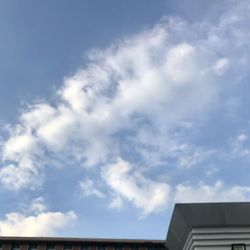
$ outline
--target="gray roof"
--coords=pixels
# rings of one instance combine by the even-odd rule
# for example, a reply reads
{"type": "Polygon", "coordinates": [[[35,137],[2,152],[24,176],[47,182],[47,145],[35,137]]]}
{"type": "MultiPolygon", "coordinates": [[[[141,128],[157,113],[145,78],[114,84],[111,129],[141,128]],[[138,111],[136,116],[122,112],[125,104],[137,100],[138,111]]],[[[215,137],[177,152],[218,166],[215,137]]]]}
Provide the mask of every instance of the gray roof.
{"type": "Polygon", "coordinates": [[[183,247],[190,232],[194,228],[222,227],[237,227],[235,226],[245,227],[250,226],[250,202],[241,202],[239,203],[204,203],[182,204],[176,204],[173,213],[168,232],[166,241],[166,245],[169,250],[181,250],[183,247]]]}

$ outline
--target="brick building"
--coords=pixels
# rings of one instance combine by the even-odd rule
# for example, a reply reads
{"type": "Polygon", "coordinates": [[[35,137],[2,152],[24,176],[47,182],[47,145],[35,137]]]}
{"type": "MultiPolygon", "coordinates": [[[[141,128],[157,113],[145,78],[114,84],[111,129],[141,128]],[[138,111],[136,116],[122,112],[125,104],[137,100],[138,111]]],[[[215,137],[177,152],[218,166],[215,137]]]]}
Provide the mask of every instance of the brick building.
{"type": "Polygon", "coordinates": [[[165,250],[164,240],[133,240],[111,239],[93,239],[71,238],[57,238],[35,237],[0,237],[0,250],[165,250]]]}

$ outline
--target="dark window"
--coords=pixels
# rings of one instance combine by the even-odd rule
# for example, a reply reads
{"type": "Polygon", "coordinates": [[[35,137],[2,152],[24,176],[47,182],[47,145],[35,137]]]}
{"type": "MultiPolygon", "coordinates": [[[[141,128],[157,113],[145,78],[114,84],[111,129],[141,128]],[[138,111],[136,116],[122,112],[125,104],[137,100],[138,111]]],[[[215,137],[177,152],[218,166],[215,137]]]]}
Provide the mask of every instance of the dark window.
{"type": "Polygon", "coordinates": [[[46,249],[47,250],[55,250],[55,244],[47,244],[46,249]]]}
{"type": "Polygon", "coordinates": [[[82,245],[81,246],[81,250],[89,250],[90,248],[90,246],[86,244],[82,245]]]}
{"type": "Polygon", "coordinates": [[[20,244],[19,244],[13,243],[15,244],[11,244],[11,250],[20,250],[20,244]]]}
{"type": "Polygon", "coordinates": [[[29,250],[38,250],[38,245],[36,244],[30,244],[29,246],[29,250]]]}
{"type": "Polygon", "coordinates": [[[97,246],[97,250],[106,250],[106,247],[103,245],[99,245],[101,246],[97,246]]]}
{"type": "Polygon", "coordinates": [[[63,249],[66,250],[72,250],[73,248],[72,244],[65,244],[63,249]]]}
{"type": "Polygon", "coordinates": [[[139,250],[139,246],[131,246],[131,250],[139,250]]]}
{"type": "Polygon", "coordinates": [[[232,250],[245,250],[246,249],[245,244],[233,244],[232,246],[232,250]]]}
{"type": "Polygon", "coordinates": [[[116,245],[115,247],[114,245],[114,250],[123,250],[123,246],[121,245],[116,245]]]}

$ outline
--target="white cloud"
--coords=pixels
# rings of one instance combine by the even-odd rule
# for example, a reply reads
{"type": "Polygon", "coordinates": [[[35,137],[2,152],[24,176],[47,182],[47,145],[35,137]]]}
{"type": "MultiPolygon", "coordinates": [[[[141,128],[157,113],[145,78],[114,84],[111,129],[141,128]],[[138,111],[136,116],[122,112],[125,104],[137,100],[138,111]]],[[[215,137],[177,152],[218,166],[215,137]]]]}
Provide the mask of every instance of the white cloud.
{"type": "MultiPolygon", "coordinates": [[[[29,159],[29,165],[34,169],[34,173],[40,173],[43,169],[42,161],[47,150],[55,154],[66,152],[86,166],[91,166],[113,160],[120,156],[124,140],[129,132],[138,130],[141,120],[149,120],[153,129],[157,129],[158,136],[168,136],[169,130],[173,129],[175,125],[187,118],[191,118],[206,107],[218,93],[217,85],[210,79],[215,76],[201,74],[218,59],[212,57],[199,45],[179,42],[171,43],[168,39],[170,33],[176,32],[175,26],[164,27],[164,23],[153,28],[106,50],[92,52],[89,66],[66,79],[62,88],[58,90],[58,100],[53,107],[45,102],[31,106],[21,114],[20,123],[13,127],[9,138],[3,144],[3,162],[12,162],[0,170],[0,180],[6,187],[18,179],[15,190],[26,186],[36,187],[29,181],[36,178],[32,176],[31,168],[18,163],[24,159],[29,159]],[[29,177],[24,176],[27,168],[29,177]],[[159,126],[164,129],[158,130],[159,126]],[[17,177],[13,176],[14,171],[17,177]]],[[[172,24],[180,22],[179,20],[172,20],[172,24]]]]}
{"type": "Polygon", "coordinates": [[[39,197],[35,199],[31,202],[29,210],[30,210],[30,212],[37,214],[44,212],[47,210],[47,206],[46,205],[43,197],[39,197]]]}
{"type": "Polygon", "coordinates": [[[23,214],[15,212],[10,213],[6,214],[5,218],[2,220],[0,220],[0,235],[3,236],[49,236],[54,235],[56,231],[65,227],[72,223],[76,218],[76,216],[74,212],[71,211],[67,213],[57,212],[51,212],[41,213],[37,215],[33,216],[27,216],[23,214]]]}
{"type": "Polygon", "coordinates": [[[213,165],[209,165],[206,171],[206,176],[211,177],[215,175],[215,174],[219,172],[219,168],[213,165]]]}
{"type": "Polygon", "coordinates": [[[237,137],[237,141],[242,142],[246,141],[248,138],[249,137],[245,134],[241,134],[237,137]]]}
{"type": "Polygon", "coordinates": [[[36,189],[36,188],[41,186],[42,182],[43,174],[40,170],[40,168],[38,164],[34,165],[34,164],[29,158],[27,159],[23,159],[15,165],[11,164],[3,167],[2,168],[0,172],[0,183],[5,187],[11,190],[18,190],[21,188],[26,187],[32,189],[36,189]]]}
{"type": "Polygon", "coordinates": [[[157,213],[167,208],[175,203],[209,202],[222,202],[247,201],[250,197],[250,186],[241,186],[237,185],[229,186],[225,185],[222,181],[218,181],[213,185],[206,184],[204,181],[196,185],[180,184],[171,187],[171,185],[163,182],[148,179],[133,166],[127,162],[120,159],[116,163],[106,166],[103,170],[103,177],[108,186],[111,188],[114,197],[109,206],[110,208],[117,209],[122,209],[124,201],[129,201],[140,211],[143,216],[153,213],[157,213]]]}
{"type": "Polygon", "coordinates": [[[78,184],[80,184],[81,191],[83,196],[95,196],[99,198],[101,198],[105,197],[105,194],[99,190],[95,187],[96,185],[92,180],[88,179],[83,181],[82,181],[78,184]]]}
{"type": "MultiPolygon", "coordinates": [[[[142,211],[142,216],[154,212],[158,212],[165,208],[169,200],[170,190],[170,186],[164,183],[153,181],[145,177],[128,163],[120,159],[114,164],[106,166],[103,170],[103,177],[106,182],[110,187],[115,194],[122,199],[125,199],[131,202],[138,208],[142,211]]],[[[116,201],[112,200],[111,206],[115,206],[120,205],[120,200],[117,205],[117,197],[116,201]]]]}
{"type": "Polygon", "coordinates": [[[229,67],[230,63],[228,59],[226,58],[223,58],[219,59],[219,60],[215,62],[215,64],[213,68],[215,72],[219,75],[223,75],[229,67]]]}
{"type": "Polygon", "coordinates": [[[248,142],[248,135],[245,133],[241,133],[235,138],[231,140],[231,145],[232,151],[230,155],[230,157],[237,158],[242,158],[249,159],[250,153],[250,148],[247,142],[248,142]]]}
{"type": "Polygon", "coordinates": [[[113,198],[110,204],[109,203],[109,208],[114,209],[118,209],[118,210],[122,208],[124,204],[124,203],[121,197],[120,196],[117,196],[113,197],[113,198]]]}
{"type": "Polygon", "coordinates": [[[217,151],[215,150],[203,150],[195,147],[191,145],[189,145],[183,144],[185,145],[180,145],[178,153],[179,165],[182,167],[189,168],[195,166],[196,166],[204,161],[217,151]]]}
{"type": "Polygon", "coordinates": [[[218,181],[213,185],[208,185],[204,183],[201,183],[198,185],[193,186],[184,184],[180,184],[176,187],[174,195],[174,202],[184,203],[201,202],[222,202],[245,201],[249,200],[250,196],[250,186],[225,186],[222,181],[218,181]]]}
{"type": "Polygon", "coordinates": [[[46,103],[38,103],[40,104],[31,105],[26,111],[22,113],[20,118],[21,124],[23,124],[25,129],[26,128],[29,129],[30,132],[32,132],[32,129],[35,129],[46,123],[55,117],[57,113],[57,109],[53,108],[50,104],[46,103]]]}
{"type": "Polygon", "coordinates": [[[179,44],[175,47],[170,50],[167,56],[166,65],[166,72],[168,76],[173,82],[180,83],[188,83],[191,81],[195,80],[195,79],[200,72],[199,70],[201,70],[197,66],[197,53],[197,49],[191,45],[187,44],[183,43],[185,44],[179,44]]]}
{"type": "Polygon", "coordinates": [[[65,147],[69,139],[76,131],[77,121],[73,112],[70,110],[64,107],[58,107],[58,115],[49,120],[48,121],[37,128],[36,133],[37,131],[37,136],[43,144],[47,146],[50,150],[59,150],[65,147]]]}
{"type": "Polygon", "coordinates": [[[25,154],[29,154],[36,151],[36,144],[35,140],[31,135],[25,134],[20,134],[22,135],[13,136],[6,142],[3,153],[3,157],[5,160],[10,159],[17,158],[17,160],[20,160],[20,156],[24,155],[25,154]]]}
{"type": "Polygon", "coordinates": [[[69,226],[73,224],[73,223],[77,218],[76,214],[72,210],[66,213],[60,212],[53,212],[47,211],[48,209],[43,198],[39,197],[34,199],[31,203],[27,209],[26,213],[14,212],[7,213],[4,218],[0,222],[0,235],[3,236],[48,236],[55,235],[57,231],[69,226]]]}
{"type": "MultiPolygon", "coordinates": [[[[137,136],[131,139],[133,144],[135,142],[135,149],[142,157],[148,167],[155,167],[161,165],[165,165],[168,163],[166,159],[171,159],[171,166],[174,162],[174,167],[188,168],[192,168],[200,164],[216,153],[217,153],[215,149],[205,149],[201,147],[199,148],[198,146],[186,143],[182,143],[182,141],[179,136],[167,134],[163,136],[149,129],[145,128],[141,128],[138,132],[137,136]]],[[[191,129],[186,127],[183,129],[191,129]]]]}

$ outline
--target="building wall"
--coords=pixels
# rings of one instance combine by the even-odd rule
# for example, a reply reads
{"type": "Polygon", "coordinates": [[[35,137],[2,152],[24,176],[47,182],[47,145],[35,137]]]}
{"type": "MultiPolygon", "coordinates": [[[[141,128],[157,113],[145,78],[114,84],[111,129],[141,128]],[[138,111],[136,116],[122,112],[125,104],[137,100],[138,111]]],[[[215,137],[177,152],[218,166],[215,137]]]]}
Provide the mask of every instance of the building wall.
{"type": "Polygon", "coordinates": [[[56,242],[50,241],[45,241],[23,240],[21,237],[20,240],[11,240],[11,238],[7,240],[0,240],[0,250],[161,250],[166,250],[164,243],[164,241],[155,243],[153,242],[147,243],[129,242],[127,239],[126,242],[100,242],[100,239],[97,243],[92,240],[92,242],[78,241],[77,242],[71,241],[63,242],[64,238],[63,237],[61,242],[58,238],[56,242]],[[50,246],[54,244],[54,248],[47,249],[49,245],[50,246]],[[31,248],[32,246],[36,246],[36,248],[31,248]],[[82,246],[86,247],[83,249],[82,246]],[[119,248],[116,247],[119,246],[119,248]]]}
{"type": "Polygon", "coordinates": [[[183,250],[232,250],[232,244],[245,244],[246,250],[250,250],[250,228],[242,227],[234,228],[207,228],[193,229],[190,233],[188,237],[184,246],[183,250]]]}

